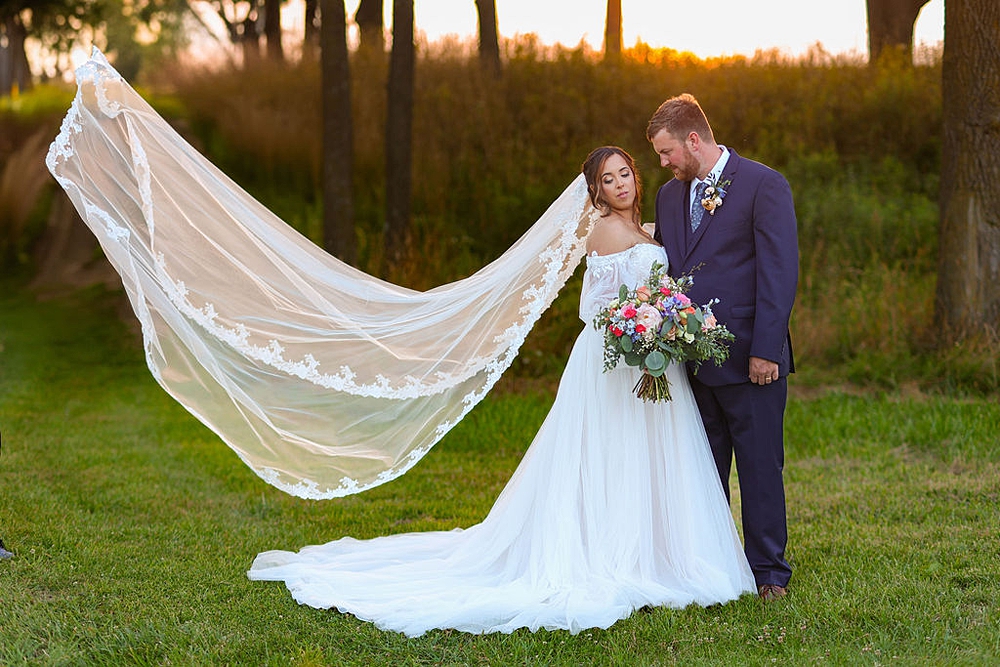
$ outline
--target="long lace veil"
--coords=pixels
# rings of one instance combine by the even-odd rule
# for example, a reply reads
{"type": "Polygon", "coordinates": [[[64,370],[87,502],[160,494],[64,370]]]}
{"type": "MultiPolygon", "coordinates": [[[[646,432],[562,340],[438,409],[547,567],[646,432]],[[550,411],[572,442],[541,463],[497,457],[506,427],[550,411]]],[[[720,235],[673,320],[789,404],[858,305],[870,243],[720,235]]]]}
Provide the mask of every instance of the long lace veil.
{"type": "Polygon", "coordinates": [[[132,89],[95,48],[92,58],[76,70],[78,92],[47,155],[47,166],[95,235],[120,277],[141,326],[147,367],[161,386],[232,448],[262,479],[293,495],[314,499],[333,498],[365,490],[403,474],[482,399],[514,359],[526,335],[577,266],[595,215],[579,175],[533,226],[499,258],[467,278],[420,293],[376,279],[328,255],[262,206],[191,147],[132,89]]]}

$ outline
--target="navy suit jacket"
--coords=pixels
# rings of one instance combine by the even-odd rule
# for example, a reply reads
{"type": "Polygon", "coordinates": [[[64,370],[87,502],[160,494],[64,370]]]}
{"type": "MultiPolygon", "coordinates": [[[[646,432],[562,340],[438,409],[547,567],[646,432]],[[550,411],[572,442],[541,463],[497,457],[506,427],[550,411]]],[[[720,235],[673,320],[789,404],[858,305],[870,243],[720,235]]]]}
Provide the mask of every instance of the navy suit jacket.
{"type": "Polygon", "coordinates": [[[722,205],[711,215],[706,211],[696,232],[690,232],[690,183],[673,179],[662,186],[656,196],[654,238],[665,247],[669,262],[669,274],[675,277],[692,272],[694,283],[689,295],[696,303],[703,304],[714,298],[720,299],[712,308],[718,320],[726,325],[736,338],[730,346],[730,357],[720,368],[711,362],[703,363],[696,377],[706,385],[717,386],[749,382],[749,357],[754,356],[777,362],[782,377],[795,370],[788,327],[798,280],[798,251],[796,221],[791,190],[787,181],[780,173],[762,164],[739,156],[730,148],[730,157],[719,181],[731,180],[722,205]]]}

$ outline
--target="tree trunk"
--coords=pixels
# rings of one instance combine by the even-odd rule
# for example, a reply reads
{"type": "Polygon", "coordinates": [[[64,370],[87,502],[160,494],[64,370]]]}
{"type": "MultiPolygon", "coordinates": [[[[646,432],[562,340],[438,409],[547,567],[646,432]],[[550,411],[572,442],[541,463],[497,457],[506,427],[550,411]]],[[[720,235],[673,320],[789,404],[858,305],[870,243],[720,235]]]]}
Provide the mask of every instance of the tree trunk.
{"type": "Polygon", "coordinates": [[[18,14],[13,14],[5,19],[0,28],[0,69],[0,94],[13,94],[14,90],[24,91],[30,89],[32,82],[24,45],[27,34],[24,26],[18,14]]]}
{"type": "Polygon", "coordinates": [[[940,196],[939,268],[936,295],[936,321],[945,344],[985,334],[995,336],[1000,330],[1000,88],[995,84],[1000,78],[1000,4],[992,0],[949,0],[945,7],[945,40],[942,77],[943,113],[944,118],[940,196]]]}
{"type": "Polygon", "coordinates": [[[495,0],[476,0],[479,31],[479,55],[481,67],[495,77],[500,75],[501,69],[496,4],[495,0]]]}
{"type": "Polygon", "coordinates": [[[358,25],[360,38],[359,48],[364,51],[379,53],[384,53],[385,47],[383,16],[384,0],[361,0],[355,15],[355,21],[358,25]]]}
{"type": "Polygon", "coordinates": [[[9,40],[10,26],[12,22],[12,18],[6,18],[0,26],[0,96],[11,94],[14,88],[13,69],[13,55],[9,40]]]}
{"type": "Polygon", "coordinates": [[[304,19],[304,32],[303,47],[302,51],[304,60],[311,60],[315,57],[319,43],[318,17],[319,9],[319,0],[305,0],[304,19]]]}
{"type": "Polygon", "coordinates": [[[921,9],[930,0],[867,0],[867,11],[869,46],[869,63],[875,63],[888,50],[897,50],[903,53],[909,62],[912,56],[914,25],[921,9]]]}
{"type": "Polygon", "coordinates": [[[244,67],[251,67],[259,60],[261,55],[260,48],[260,36],[257,24],[257,14],[255,8],[240,25],[239,40],[242,50],[244,67]]]}
{"type": "Polygon", "coordinates": [[[348,57],[345,0],[320,0],[321,22],[320,28],[321,46],[323,132],[323,244],[325,250],[352,265],[356,258],[353,197],[353,139],[350,72],[348,57]]]}
{"type": "Polygon", "coordinates": [[[264,4],[264,31],[266,40],[267,57],[274,62],[283,62],[284,57],[281,40],[282,33],[281,22],[281,4],[282,0],[263,0],[264,4]]]}
{"type": "Polygon", "coordinates": [[[388,102],[386,132],[386,219],[384,229],[384,241],[383,274],[401,261],[408,242],[410,219],[412,142],[412,115],[413,111],[415,56],[414,51],[414,0],[393,0],[393,13],[392,45],[388,83],[388,102]]]}
{"type": "Polygon", "coordinates": [[[622,11],[621,0],[608,0],[607,5],[606,17],[604,55],[606,60],[617,60],[621,57],[622,43],[622,11]]]}

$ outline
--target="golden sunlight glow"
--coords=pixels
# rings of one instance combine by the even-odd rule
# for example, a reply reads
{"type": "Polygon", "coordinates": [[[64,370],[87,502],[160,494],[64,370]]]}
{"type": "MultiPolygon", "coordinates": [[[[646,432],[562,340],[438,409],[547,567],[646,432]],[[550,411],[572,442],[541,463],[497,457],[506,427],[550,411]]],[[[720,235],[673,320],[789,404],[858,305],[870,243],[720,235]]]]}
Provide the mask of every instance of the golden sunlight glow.
{"type": "MultiPolygon", "coordinates": [[[[705,3],[676,0],[622,0],[624,48],[646,45],[641,57],[657,59],[656,49],[667,48],[699,58],[750,56],[760,50],[796,57],[819,47],[829,55],[867,56],[866,0],[838,0],[821,2],[814,0],[717,0],[705,3]]],[[[496,0],[499,32],[503,39],[534,33],[542,44],[575,47],[582,42],[598,52],[603,46],[606,0],[496,0]]],[[[415,29],[422,40],[432,43],[447,37],[474,45],[478,30],[475,0],[415,0],[415,29]]],[[[200,16],[201,23],[217,35],[192,34],[193,47],[186,56],[193,62],[218,60],[225,50],[219,46],[226,43],[225,29],[207,0],[191,0],[190,5],[200,16]]],[[[944,0],[931,0],[920,13],[915,26],[915,46],[919,56],[920,47],[939,47],[944,37],[944,0]]],[[[294,53],[304,31],[304,0],[290,0],[282,6],[282,22],[288,53],[294,53]]],[[[392,23],[392,0],[384,0],[384,21],[388,30],[392,23]]],[[[355,14],[360,0],[347,0],[346,7],[349,19],[355,14]]],[[[81,48],[71,56],[75,65],[89,54],[81,48]]],[[[357,26],[349,24],[349,41],[357,44],[357,26]]]]}
{"type": "MultiPolygon", "coordinates": [[[[867,54],[866,0],[807,1],[799,0],[713,0],[709,3],[674,0],[622,0],[624,44],[627,48],[641,41],[653,47],[664,47],[690,52],[701,58],[735,54],[752,55],[758,49],[776,49],[790,56],[800,55],[819,43],[826,52],[833,54],[867,54]]],[[[583,40],[596,49],[602,48],[606,0],[496,0],[500,35],[506,37],[535,32],[542,43],[575,46],[583,40]]],[[[471,0],[415,0],[415,26],[432,42],[450,33],[462,39],[475,37],[477,29],[475,3],[471,0]]],[[[943,40],[944,0],[931,0],[922,11],[916,25],[915,44],[934,45],[943,40]]],[[[386,24],[391,25],[391,0],[386,0],[386,24]]],[[[352,16],[358,3],[347,1],[348,10],[352,16]]]]}

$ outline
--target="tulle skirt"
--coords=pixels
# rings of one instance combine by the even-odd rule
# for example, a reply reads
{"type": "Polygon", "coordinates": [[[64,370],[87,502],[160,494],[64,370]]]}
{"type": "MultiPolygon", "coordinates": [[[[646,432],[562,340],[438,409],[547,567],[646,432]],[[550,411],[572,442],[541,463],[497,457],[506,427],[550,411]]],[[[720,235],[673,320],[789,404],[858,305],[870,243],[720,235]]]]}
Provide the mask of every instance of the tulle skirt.
{"type": "Polygon", "coordinates": [[[606,628],[644,605],[678,607],[724,603],[756,588],[719,480],[702,424],[684,369],[672,365],[668,370],[673,400],[647,404],[632,394],[639,372],[625,366],[603,373],[600,334],[589,327],[576,340],[553,405],[520,464],[483,522],[465,529],[391,535],[363,541],[347,537],[294,552],[271,551],[258,554],[248,574],[251,579],[283,581],[297,602],[317,608],[334,608],[385,628],[416,637],[432,629],[450,628],[473,633],[510,632],[514,630],[606,628]]]}

